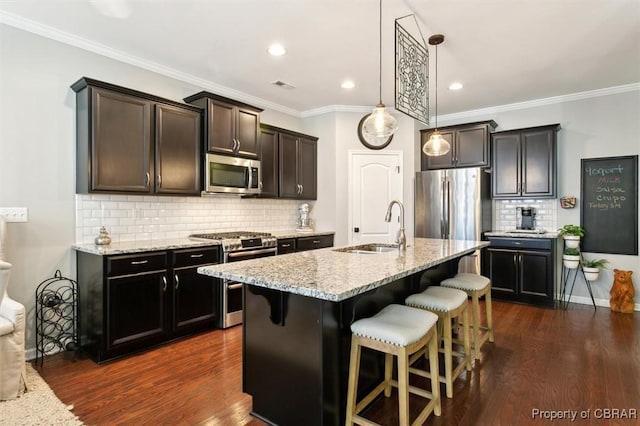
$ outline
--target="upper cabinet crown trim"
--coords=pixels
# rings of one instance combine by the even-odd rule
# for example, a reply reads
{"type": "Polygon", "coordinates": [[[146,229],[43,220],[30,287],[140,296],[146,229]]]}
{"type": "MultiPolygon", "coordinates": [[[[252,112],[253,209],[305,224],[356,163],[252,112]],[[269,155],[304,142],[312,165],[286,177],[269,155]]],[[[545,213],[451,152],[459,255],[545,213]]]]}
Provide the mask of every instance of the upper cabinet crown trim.
{"type": "Polygon", "coordinates": [[[190,109],[198,112],[202,112],[202,108],[191,104],[187,104],[171,100],[147,93],[125,87],[101,81],[86,77],[83,77],[71,85],[72,90],[77,93],[89,86],[101,88],[149,100],[155,102],[176,106],[181,108],[190,109]]]}
{"type": "Polygon", "coordinates": [[[251,109],[257,112],[261,112],[264,110],[249,104],[222,96],[214,94],[210,92],[206,91],[201,91],[182,99],[188,103],[197,103],[194,102],[204,98],[208,98],[231,104],[241,107],[251,109]]]}
{"type": "Polygon", "coordinates": [[[528,127],[526,128],[522,128],[507,130],[496,131],[492,134],[496,135],[517,132],[527,132],[545,129],[545,130],[549,129],[553,129],[555,126],[555,130],[558,131],[562,128],[560,123],[556,123],[554,124],[544,125],[528,127]]]}
{"type": "MultiPolygon", "coordinates": [[[[497,124],[494,120],[487,120],[485,121],[471,122],[445,126],[438,126],[437,128],[438,130],[449,129],[454,129],[461,128],[469,126],[487,125],[493,129],[499,126],[497,124]]],[[[419,131],[422,133],[430,133],[437,129],[434,127],[423,129],[419,131]]]]}
{"type": "Polygon", "coordinates": [[[317,137],[298,132],[278,127],[264,123],[260,123],[260,128],[264,130],[269,130],[277,132],[284,132],[294,136],[301,137],[317,141],[319,138],[317,137]]]}

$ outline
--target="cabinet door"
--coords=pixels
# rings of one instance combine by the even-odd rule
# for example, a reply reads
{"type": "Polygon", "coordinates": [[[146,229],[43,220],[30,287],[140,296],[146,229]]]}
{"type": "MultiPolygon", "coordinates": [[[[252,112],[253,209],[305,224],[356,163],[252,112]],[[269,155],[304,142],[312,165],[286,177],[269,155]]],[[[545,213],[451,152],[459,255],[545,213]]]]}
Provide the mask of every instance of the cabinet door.
{"type": "Polygon", "coordinates": [[[296,251],[304,251],[317,249],[331,247],[333,246],[333,235],[324,235],[320,236],[301,237],[297,239],[296,247],[296,251]]]}
{"type": "Polygon", "coordinates": [[[300,199],[313,200],[317,199],[317,141],[303,138],[300,138],[298,142],[298,181],[301,186],[300,199]]]}
{"type": "Polygon", "coordinates": [[[454,159],[456,167],[484,167],[489,165],[489,141],[488,126],[485,125],[466,128],[462,128],[456,131],[455,157],[454,159]]]}
{"type": "Polygon", "coordinates": [[[492,140],[492,198],[512,198],[519,197],[521,193],[521,184],[520,175],[521,165],[520,136],[518,132],[513,134],[507,134],[493,135],[492,140]]]}
{"type": "Polygon", "coordinates": [[[254,158],[258,158],[259,136],[259,113],[249,109],[238,107],[236,110],[236,131],[235,136],[237,143],[236,150],[236,154],[245,157],[254,158]]]}
{"type": "Polygon", "coordinates": [[[168,330],[165,312],[166,300],[168,287],[166,271],[155,272],[107,278],[106,317],[107,328],[106,333],[106,348],[114,355],[145,347],[161,341],[168,335],[168,330]]]}
{"type": "Polygon", "coordinates": [[[174,289],[173,318],[173,331],[179,334],[184,334],[209,326],[213,326],[218,316],[218,292],[221,284],[219,279],[197,273],[197,267],[174,270],[173,285],[174,289]]]}
{"type": "Polygon", "coordinates": [[[496,249],[489,247],[486,252],[489,258],[488,261],[489,269],[488,273],[491,280],[492,290],[492,294],[499,296],[507,296],[507,298],[511,298],[516,295],[518,287],[518,273],[517,256],[516,251],[501,249],[496,249]]]}
{"type": "Polygon", "coordinates": [[[284,133],[280,133],[279,140],[279,196],[283,198],[299,198],[298,165],[298,140],[295,136],[284,133]]]}
{"type": "Polygon", "coordinates": [[[290,253],[292,253],[296,251],[296,239],[294,238],[288,238],[284,239],[278,239],[277,242],[277,254],[280,255],[290,253]]]}
{"type": "Polygon", "coordinates": [[[151,165],[152,157],[151,140],[151,102],[140,98],[93,87],[92,92],[92,101],[93,111],[91,119],[92,126],[91,153],[91,191],[107,191],[149,193],[153,190],[152,180],[153,172],[151,165]]]}
{"type": "Polygon", "coordinates": [[[553,261],[551,251],[521,251],[519,254],[519,261],[520,265],[519,278],[520,285],[519,292],[521,296],[521,300],[525,302],[553,306],[553,261]]]}
{"type": "Polygon", "coordinates": [[[422,170],[441,169],[450,168],[454,167],[454,159],[455,145],[454,130],[442,130],[440,132],[442,137],[449,142],[451,148],[448,153],[438,156],[427,156],[422,151],[422,147],[428,140],[432,133],[422,133],[421,138],[421,146],[422,170]]]}
{"type": "Polygon", "coordinates": [[[235,143],[234,143],[236,124],[235,106],[231,104],[215,100],[208,99],[207,135],[207,146],[208,152],[227,154],[234,154],[235,143]]]}
{"type": "Polygon", "coordinates": [[[521,137],[522,155],[522,184],[521,188],[522,196],[540,198],[554,198],[556,193],[555,176],[555,129],[546,129],[528,132],[523,132],[521,137]]]}
{"type": "Polygon", "coordinates": [[[200,127],[200,113],[194,111],[173,106],[158,104],[156,108],[156,168],[155,189],[157,193],[199,195],[201,190],[201,181],[200,177],[201,163],[200,148],[201,144],[200,127]]]}
{"type": "Polygon", "coordinates": [[[260,135],[260,156],[262,181],[261,184],[262,190],[261,197],[278,197],[278,132],[266,129],[262,129],[260,135]]]}

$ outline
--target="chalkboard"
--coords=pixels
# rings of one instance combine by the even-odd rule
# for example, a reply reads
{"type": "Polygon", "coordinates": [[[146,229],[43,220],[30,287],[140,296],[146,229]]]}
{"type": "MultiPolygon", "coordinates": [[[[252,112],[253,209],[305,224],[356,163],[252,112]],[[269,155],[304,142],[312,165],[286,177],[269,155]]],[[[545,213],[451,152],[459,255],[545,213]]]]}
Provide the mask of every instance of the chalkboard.
{"type": "Polygon", "coordinates": [[[638,255],[638,156],[628,156],[585,159],[581,160],[581,214],[580,222],[585,231],[581,245],[582,251],[589,252],[634,255],[638,255]]]}

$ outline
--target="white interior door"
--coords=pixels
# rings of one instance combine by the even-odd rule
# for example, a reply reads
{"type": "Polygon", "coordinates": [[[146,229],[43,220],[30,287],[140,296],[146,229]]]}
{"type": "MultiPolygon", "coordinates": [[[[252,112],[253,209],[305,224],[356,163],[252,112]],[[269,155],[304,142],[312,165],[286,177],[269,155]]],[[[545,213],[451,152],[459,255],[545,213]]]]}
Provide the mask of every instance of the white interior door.
{"type": "Polygon", "coordinates": [[[350,153],[349,212],[349,244],[360,244],[374,242],[390,243],[395,241],[396,234],[400,227],[400,210],[397,206],[393,207],[392,219],[390,223],[385,222],[384,218],[390,201],[397,200],[402,201],[403,185],[402,168],[402,152],[398,151],[375,152],[369,151],[352,151],[350,153]]]}

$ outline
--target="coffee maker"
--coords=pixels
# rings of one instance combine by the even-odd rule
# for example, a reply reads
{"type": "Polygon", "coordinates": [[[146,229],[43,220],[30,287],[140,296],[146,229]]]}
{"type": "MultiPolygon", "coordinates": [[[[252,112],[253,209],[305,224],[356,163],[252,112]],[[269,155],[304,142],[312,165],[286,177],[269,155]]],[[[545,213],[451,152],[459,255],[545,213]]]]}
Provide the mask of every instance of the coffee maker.
{"type": "Polygon", "coordinates": [[[527,230],[531,230],[535,229],[535,217],[536,215],[534,207],[521,207],[521,220],[520,229],[527,230]]]}

